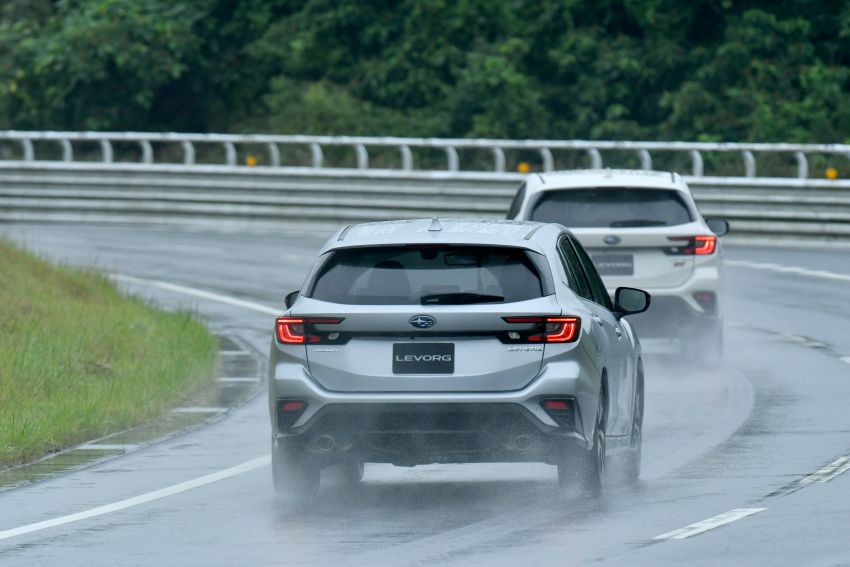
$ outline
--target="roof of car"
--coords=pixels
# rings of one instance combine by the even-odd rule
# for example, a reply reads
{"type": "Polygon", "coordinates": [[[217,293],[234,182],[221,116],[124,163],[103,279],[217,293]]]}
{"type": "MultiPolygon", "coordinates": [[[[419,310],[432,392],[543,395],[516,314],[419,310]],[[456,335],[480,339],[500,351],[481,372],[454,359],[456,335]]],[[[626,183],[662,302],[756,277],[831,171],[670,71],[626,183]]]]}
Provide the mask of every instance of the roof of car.
{"type": "Polygon", "coordinates": [[[687,186],[681,176],[673,172],[646,170],[612,169],[593,169],[585,170],[556,171],[538,174],[529,177],[529,188],[535,191],[544,191],[554,189],[586,187],[618,187],[627,186],[632,187],[665,188],[688,191],[687,186]]]}
{"type": "Polygon", "coordinates": [[[452,218],[426,218],[364,223],[347,226],[336,233],[326,244],[323,251],[336,248],[362,246],[429,243],[501,245],[519,246],[532,249],[540,250],[540,246],[534,242],[536,233],[563,229],[554,225],[533,221],[524,221],[496,219],[452,218]]]}

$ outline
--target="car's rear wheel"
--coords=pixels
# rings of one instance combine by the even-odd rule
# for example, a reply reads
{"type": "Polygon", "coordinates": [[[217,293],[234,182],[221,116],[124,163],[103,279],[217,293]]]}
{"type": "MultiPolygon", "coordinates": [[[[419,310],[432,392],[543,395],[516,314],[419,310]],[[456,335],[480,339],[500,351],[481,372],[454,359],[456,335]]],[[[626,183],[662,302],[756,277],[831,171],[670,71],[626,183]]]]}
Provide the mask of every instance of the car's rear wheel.
{"type": "Polygon", "coordinates": [[[595,426],[594,429],[592,450],[586,456],[583,471],[585,488],[595,493],[600,492],[604,484],[607,464],[607,440],[606,429],[607,411],[606,392],[603,388],[600,394],[595,426]]]}
{"type": "Polygon", "coordinates": [[[643,380],[639,377],[635,396],[632,425],[630,449],[626,469],[626,475],[629,480],[636,481],[640,475],[642,455],[642,427],[644,412],[644,391],[643,380]]]}
{"type": "Polygon", "coordinates": [[[293,500],[305,500],[314,497],[319,489],[321,471],[320,467],[309,460],[303,452],[293,448],[276,447],[272,442],[272,474],[275,491],[280,495],[293,500]]]}

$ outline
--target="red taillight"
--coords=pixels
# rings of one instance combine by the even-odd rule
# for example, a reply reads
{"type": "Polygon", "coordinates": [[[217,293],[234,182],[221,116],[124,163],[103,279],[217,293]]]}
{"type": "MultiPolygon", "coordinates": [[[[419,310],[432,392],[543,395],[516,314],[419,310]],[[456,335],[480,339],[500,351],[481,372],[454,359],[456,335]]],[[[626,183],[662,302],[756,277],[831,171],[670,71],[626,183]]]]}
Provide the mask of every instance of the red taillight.
{"type": "Polygon", "coordinates": [[[572,342],[578,337],[579,319],[575,317],[560,317],[556,318],[547,318],[546,323],[546,333],[545,331],[546,342],[572,342]]]}
{"type": "Polygon", "coordinates": [[[276,335],[279,342],[286,344],[299,344],[321,342],[321,336],[307,333],[307,328],[309,325],[322,324],[340,324],[345,319],[337,317],[312,317],[306,318],[284,317],[280,317],[276,319],[276,335]]]}
{"type": "Polygon", "coordinates": [[[505,317],[502,319],[511,324],[543,324],[543,333],[537,332],[526,337],[526,340],[533,342],[564,343],[576,341],[579,335],[580,325],[580,320],[578,317],[521,316],[517,317],[505,317]]]}
{"type": "Polygon", "coordinates": [[[683,242],[683,244],[665,250],[666,253],[674,255],[709,255],[715,253],[717,242],[717,236],[713,235],[704,235],[706,236],[682,237],[668,237],[668,239],[674,242],[683,242]]]}
{"type": "Polygon", "coordinates": [[[282,343],[287,344],[299,344],[304,343],[306,339],[305,334],[305,320],[302,318],[294,318],[282,317],[276,319],[276,332],[278,340],[282,343]]]}

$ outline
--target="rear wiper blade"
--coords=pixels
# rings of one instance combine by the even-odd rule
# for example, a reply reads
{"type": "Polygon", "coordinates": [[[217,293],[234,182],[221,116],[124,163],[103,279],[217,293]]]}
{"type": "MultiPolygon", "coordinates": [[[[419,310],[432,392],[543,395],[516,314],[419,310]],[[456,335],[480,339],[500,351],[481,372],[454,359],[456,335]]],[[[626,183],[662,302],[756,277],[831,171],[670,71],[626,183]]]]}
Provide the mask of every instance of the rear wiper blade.
{"type": "Polygon", "coordinates": [[[470,292],[458,292],[454,293],[446,293],[421,296],[420,301],[421,305],[442,304],[447,304],[454,305],[478,303],[499,302],[503,302],[505,298],[502,296],[485,294],[481,294],[470,292]]]}
{"type": "Polygon", "coordinates": [[[633,227],[656,226],[666,226],[666,222],[662,220],[648,219],[632,219],[628,220],[615,221],[610,223],[608,227],[633,227]]]}

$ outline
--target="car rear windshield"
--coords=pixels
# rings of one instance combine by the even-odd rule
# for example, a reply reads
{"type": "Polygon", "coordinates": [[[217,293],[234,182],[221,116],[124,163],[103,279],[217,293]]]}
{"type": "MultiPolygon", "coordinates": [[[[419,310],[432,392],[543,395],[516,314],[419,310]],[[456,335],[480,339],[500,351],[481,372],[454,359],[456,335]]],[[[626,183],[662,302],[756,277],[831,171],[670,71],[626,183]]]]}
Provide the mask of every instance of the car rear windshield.
{"type": "Polygon", "coordinates": [[[693,221],[691,213],[680,192],[675,190],[659,189],[607,188],[571,189],[545,192],[535,205],[531,214],[531,220],[559,223],[569,227],[637,227],[670,226],[685,224],[693,221]]]}
{"type": "Polygon", "coordinates": [[[547,288],[540,274],[546,264],[543,255],[517,248],[489,246],[411,246],[374,247],[341,249],[333,252],[319,271],[308,295],[322,301],[345,304],[408,304],[415,305],[495,303],[517,302],[541,297],[547,288]]]}

